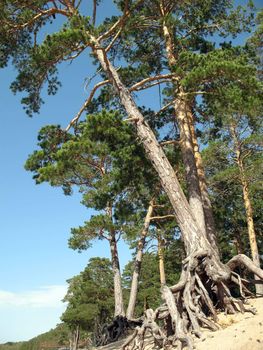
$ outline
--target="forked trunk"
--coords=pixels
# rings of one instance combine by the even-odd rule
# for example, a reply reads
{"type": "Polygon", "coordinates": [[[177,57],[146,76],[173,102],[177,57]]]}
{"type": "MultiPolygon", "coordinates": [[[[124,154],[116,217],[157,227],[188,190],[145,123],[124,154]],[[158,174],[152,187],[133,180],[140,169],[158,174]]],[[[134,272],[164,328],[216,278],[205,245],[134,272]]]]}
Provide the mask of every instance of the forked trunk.
{"type": "Polygon", "coordinates": [[[151,217],[153,212],[153,200],[151,200],[149,204],[148,210],[145,218],[143,230],[142,229],[140,240],[138,241],[137,250],[136,256],[134,264],[134,269],[132,278],[130,294],[128,306],[126,314],[127,319],[132,319],[134,316],[135,309],[137,296],[138,292],[139,279],[143,254],[143,250],[145,245],[146,236],[147,236],[150,224],[151,217]]]}

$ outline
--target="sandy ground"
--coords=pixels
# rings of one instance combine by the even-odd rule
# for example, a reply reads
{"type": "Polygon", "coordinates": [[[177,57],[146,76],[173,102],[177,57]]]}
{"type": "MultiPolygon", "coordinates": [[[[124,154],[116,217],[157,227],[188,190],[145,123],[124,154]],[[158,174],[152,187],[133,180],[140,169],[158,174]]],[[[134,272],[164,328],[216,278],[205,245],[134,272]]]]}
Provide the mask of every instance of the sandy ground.
{"type": "Polygon", "coordinates": [[[263,350],[263,298],[258,299],[251,299],[248,306],[252,306],[257,310],[257,314],[255,315],[248,313],[233,315],[229,315],[219,314],[219,323],[223,329],[215,332],[204,332],[202,339],[198,340],[196,343],[196,350],[263,350]]]}
{"type": "MultiPolygon", "coordinates": [[[[229,315],[219,314],[219,323],[223,329],[212,333],[211,332],[204,330],[202,338],[196,341],[195,346],[195,350],[263,350],[263,298],[259,298],[257,299],[251,299],[246,307],[252,307],[256,309],[257,313],[256,315],[246,312],[245,314],[229,315]]],[[[97,348],[97,350],[116,350],[120,349],[124,341],[122,340],[104,347],[97,348]]],[[[149,343],[146,349],[149,350],[153,348],[149,343]]]]}

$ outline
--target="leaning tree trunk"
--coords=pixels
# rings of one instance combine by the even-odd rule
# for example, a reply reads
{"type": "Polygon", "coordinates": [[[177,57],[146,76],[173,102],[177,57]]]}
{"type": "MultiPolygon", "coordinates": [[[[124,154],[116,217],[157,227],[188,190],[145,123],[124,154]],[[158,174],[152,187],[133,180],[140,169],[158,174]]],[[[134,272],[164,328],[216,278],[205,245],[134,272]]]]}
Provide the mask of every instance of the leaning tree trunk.
{"type": "Polygon", "coordinates": [[[154,206],[153,200],[151,200],[149,204],[148,210],[145,218],[144,223],[143,229],[141,233],[140,240],[138,241],[137,250],[136,256],[134,264],[134,269],[132,278],[130,294],[128,306],[126,314],[126,316],[128,320],[133,318],[134,316],[135,309],[138,291],[139,279],[143,254],[143,250],[145,245],[146,237],[148,233],[149,228],[154,206]]]}
{"type": "MultiPolygon", "coordinates": [[[[234,125],[231,125],[230,129],[234,142],[235,151],[236,155],[236,159],[239,170],[242,188],[243,194],[243,199],[245,208],[248,233],[250,245],[251,254],[253,262],[260,268],[260,260],[255,231],[253,216],[253,211],[251,202],[249,194],[249,187],[247,179],[245,173],[244,165],[242,157],[240,144],[238,139],[234,125]]],[[[256,292],[263,295],[263,285],[258,284],[260,285],[256,285],[256,292]]],[[[256,275],[254,279],[259,279],[256,275]]]]}
{"type": "MultiPolygon", "coordinates": [[[[122,348],[127,348],[131,342],[139,342],[137,349],[142,349],[146,330],[153,335],[157,343],[161,346],[180,344],[186,344],[192,350],[192,342],[190,334],[200,335],[200,326],[205,326],[211,329],[218,329],[215,323],[206,316],[209,311],[215,322],[217,318],[215,307],[212,301],[212,294],[217,300],[219,305],[228,312],[234,312],[238,310],[244,311],[245,309],[241,301],[233,298],[228,287],[229,282],[236,283],[240,288],[241,294],[244,295],[244,290],[243,282],[231,268],[237,264],[225,265],[221,263],[217,252],[199,227],[174,171],[156,137],[136,105],[129,91],[122,83],[116,70],[108,59],[105,49],[101,47],[94,37],[90,36],[90,43],[93,53],[100,63],[102,68],[113,85],[128,116],[130,121],[134,122],[139,140],[143,145],[146,153],[158,174],[163,188],[169,199],[174,210],[176,219],[181,231],[187,257],[183,262],[183,268],[181,278],[177,285],[171,287],[163,286],[163,296],[166,306],[159,308],[155,311],[151,310],[146,311],[144,324],[140,329],[136,329],[132,337],[128,339],[122,348]],[[173,331],[173,336],[163,332],[155,321],[162,318],[169,322],[173,331]]],[[[253,266],[243,259],[239,259],[237,263],[245,264],[249,270],[253,266]]],[[[263,271],[258,268],[256,272],[261,279],[263,275],[263,271]]]]}

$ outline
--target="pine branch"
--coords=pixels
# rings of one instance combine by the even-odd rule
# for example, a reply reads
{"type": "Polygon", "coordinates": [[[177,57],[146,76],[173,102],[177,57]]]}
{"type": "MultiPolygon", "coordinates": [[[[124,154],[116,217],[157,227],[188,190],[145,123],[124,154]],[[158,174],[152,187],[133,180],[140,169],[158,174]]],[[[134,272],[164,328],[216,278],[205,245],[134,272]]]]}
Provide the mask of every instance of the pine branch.
{"type": "Polygon", "coordinates": [[[98,88],[109,83],[109,80],[105,80],[105,81],[100,82],[95,85],[91,92],[89,96],[84,103],[79,111],[76,115],[70,122],[66,128],[65,131],[67,131],[75,124],[76,124],[79,119],[86,108],[92,100],[98,88]]]}

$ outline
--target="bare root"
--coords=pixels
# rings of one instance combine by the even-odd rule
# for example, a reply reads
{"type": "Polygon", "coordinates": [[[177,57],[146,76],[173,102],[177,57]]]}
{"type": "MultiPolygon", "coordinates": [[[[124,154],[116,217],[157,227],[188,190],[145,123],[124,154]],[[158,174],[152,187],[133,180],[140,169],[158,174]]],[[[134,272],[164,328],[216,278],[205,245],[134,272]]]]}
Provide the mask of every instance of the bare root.
{"type": "Polygon", "coordinates": [[[225,265],[219,262],[215,256],[205,251],[197,251],[186,258],[183,262],[183,268],[180,280],[177,284],[171,287],[164,285],[161,289],[164,304],[155,311],[150,309],[145,312],[144,319],[142,326],[136,328],[134,332],[126,341],[121,350],[140,350],[144,349],[150,336],[154,340],[155,345],[163,349],[183,349],[181,348],[193,349],[193,343],[194,337],[201,337],[202,328],[206,328],[212,331],[220,329],[217,315],[219,311],[224,311],[229,314],[249,312],[255,313],[255,310],[246,308],[246,298],[254,295],[248,288],[250,281],[243,278],[234,270],[238,267],[243,266],[263,280],[263,271],[256,266],[250,259],[243,255],[239,255],[233,258],[225,265]],[[239,297],[234,297],[231,289],[234,287],[239,290],[239,297]]]}

